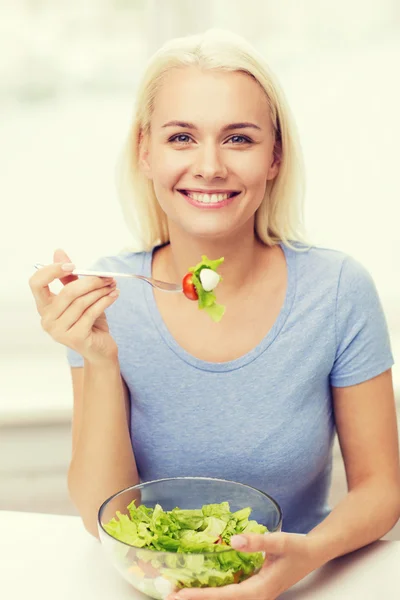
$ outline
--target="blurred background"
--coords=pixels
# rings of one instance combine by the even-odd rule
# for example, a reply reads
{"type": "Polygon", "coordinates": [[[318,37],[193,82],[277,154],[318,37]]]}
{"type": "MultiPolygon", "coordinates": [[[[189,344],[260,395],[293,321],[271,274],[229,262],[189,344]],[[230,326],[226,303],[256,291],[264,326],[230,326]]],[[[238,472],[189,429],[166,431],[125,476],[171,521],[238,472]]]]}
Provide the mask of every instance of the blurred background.
{"type": "MultiPolygon", "coordinates": [[[[3,257],[3,274],[0,289],[0,508],[74,514],[66,489],[66,473],[70,455],[71,381],[64,348],[54,343],[42,330],[28,284],[35,262],[51,263],[54,248],[63,247],[75,263],[85,267],[102,255],[116,253],[132,242],[119,208],[114,182],[116,160],[128,128],[137,83],[148,57],[168,38],[198,32],[215,25],[245,35],[265,56],[284,87],[300,130],[307,170],[306,225],[312,242],[343,250],[360,260],[373,275],[387,316],[396,361],[400,360],[399,198],[400,87],[398,69],[400,62],[400,3],[394,0],[225,0],[0,0],[0,195],[2,207],[0,250],[3,257]]],[[[343,469],[336,446],[332,502],[336,502],[345,492],[343,469]]],[[[400,369],[394,366],[396,394],[400,399],[400,369]]],[[[399,525],[389,536],[400,539],[399,525]]]]}

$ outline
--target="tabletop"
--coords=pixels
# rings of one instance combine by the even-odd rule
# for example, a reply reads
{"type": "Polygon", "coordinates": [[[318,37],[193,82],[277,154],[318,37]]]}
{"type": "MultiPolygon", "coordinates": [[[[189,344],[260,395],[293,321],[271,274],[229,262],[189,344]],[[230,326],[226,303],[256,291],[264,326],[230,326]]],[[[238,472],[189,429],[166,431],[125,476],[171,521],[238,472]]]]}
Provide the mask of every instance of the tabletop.
{"type": "MultiPolygon", "coordinates": [[[[0,597],[9,600],[15,600],[39,597],[43,600],[111,600],[144,600],[149,599],[134,589],[121,577],[108,560],[99,541],[87,533],[78,517],[7,511],[0,511],[0,597]]],[[[279,600],[376,600],[380,598],[387,600],[398,600],[400,596],[400,542],[379,541],[360,550],[330,562],[313,573],[281,596],[279,600]]]]}

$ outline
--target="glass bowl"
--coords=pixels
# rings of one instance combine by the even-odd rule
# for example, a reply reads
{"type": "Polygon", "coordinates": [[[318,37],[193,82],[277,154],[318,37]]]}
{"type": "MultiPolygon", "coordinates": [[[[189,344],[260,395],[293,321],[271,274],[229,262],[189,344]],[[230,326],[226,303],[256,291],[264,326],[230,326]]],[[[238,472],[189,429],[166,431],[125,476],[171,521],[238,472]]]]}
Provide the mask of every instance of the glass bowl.
{"type": "Polygon", "coordinates": [[[116,511],[129,516],[128,506],[134,499],[136,507],[144,505],[153,509],[158,503],[164,511],[170,511],[177,507],[181,509],[201,509],[203,505],[228,502],[231,513],[249,507],[253,510],[249,518],[265,526],[270,533],[282,530],[282,511],[277,502],[265,493],[247,485],[223,479],[196,477],[175,477],[145,482],[118,492],[104,502],[98,511],[98,527],[100,540],[105,551],[120,574],[135,588],[153,599],[162,600],[172,593],[184,587],[208,587],[240,582],[258,572],[263,562],[263,553],[258,553],[257,561],[258,567],[254,567],[254,563],[247,563],[247,567],[235,572],[232,566],[239,556],[247,560],[250,555],[233,549],[229,546],[218,548],[218,552],[169,552],[136,547],[116,539],[105,530],[104,525],[116,516],[116,511]],[[211,567],[218,560],[216,572],[211,567]]]}

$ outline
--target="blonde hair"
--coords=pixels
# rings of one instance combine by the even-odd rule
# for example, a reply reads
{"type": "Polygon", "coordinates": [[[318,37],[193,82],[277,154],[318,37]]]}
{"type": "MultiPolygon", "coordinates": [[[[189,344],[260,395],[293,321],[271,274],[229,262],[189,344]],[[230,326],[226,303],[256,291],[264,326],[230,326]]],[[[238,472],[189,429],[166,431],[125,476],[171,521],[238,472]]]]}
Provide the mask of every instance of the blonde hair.
{"type": "Polygon", "coordinates": [[[150,122],[157,93],[165,75],[170,69],[195,66],[203,70],[240,71],[252,76],[264,90],[268,100],[276,141],[275,151],[280,155],[280,166],[278,174],[274,179],[267,181],[266,193],[255,215],[255,232],[264,243],[270,246],[282,242],[290,246],[297,241],[304,242],[302,215],[305,184],[303,158],[295,124],[284,94],[269,67],[255,49],[242,38],[232,33],[212,28],[201,35],[194,35],[170,40],[154,54],[147,65],[138,90],[133,121],[118,164],[117,183],[123,215],[136,243],[134,249],[148,251],[155,246],[169,241],[167,218],[156,197],[152,181],[143,174],[140,167],[140,143],[142,136],[150,131],[150,122]]]}

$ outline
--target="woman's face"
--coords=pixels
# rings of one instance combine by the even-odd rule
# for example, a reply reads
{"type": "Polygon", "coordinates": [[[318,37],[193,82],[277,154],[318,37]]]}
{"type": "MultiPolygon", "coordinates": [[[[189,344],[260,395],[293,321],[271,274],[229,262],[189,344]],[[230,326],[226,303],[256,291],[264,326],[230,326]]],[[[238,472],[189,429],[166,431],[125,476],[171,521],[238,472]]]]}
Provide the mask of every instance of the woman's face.
{"type": "Polygon", "coordinates": [[[143,140],[141,155],[142,168],[153,183],[157,198],[168,219],[180,229],[196,237],[222,237],[238,232],[250,223],[254,226],[254,216],[265,194],[267,180],[277,176],[279,165],[274,159],[274,137],[267,99],[260,85],[247,74],[240,72],[202,71],[193,67],[170,70],[157,94],[148,137],[143,140]]]}

